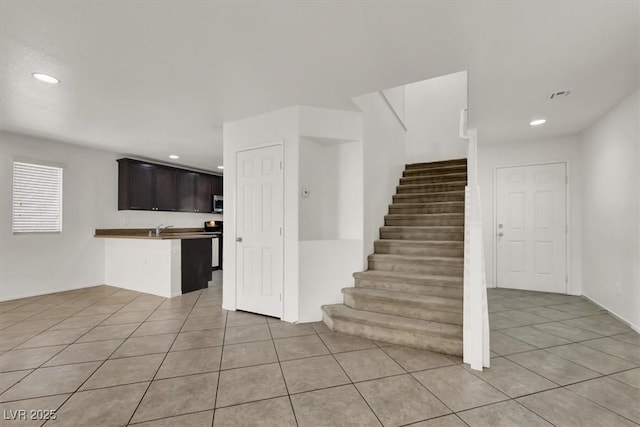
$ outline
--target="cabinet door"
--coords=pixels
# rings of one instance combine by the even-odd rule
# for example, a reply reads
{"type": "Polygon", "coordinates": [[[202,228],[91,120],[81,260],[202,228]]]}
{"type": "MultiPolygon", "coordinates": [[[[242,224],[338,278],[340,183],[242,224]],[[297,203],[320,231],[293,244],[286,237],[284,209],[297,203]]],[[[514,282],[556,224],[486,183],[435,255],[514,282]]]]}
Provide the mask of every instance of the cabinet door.
{"type": "Polygon", "coordinates": [[[195,212],[195,183],[197,174],[193,172],[179,171],[178,174],[178,210],[184,212],[195,212]]]}
{"type": "Polygon", "coordinates": [[[176,211],[178,207],[178,183],[177,178],[178,174],[177,170],[168,167],[156,166],[156,183],[155,187],[156,205],[157,210],[164,211],[176,211]]]}
{"type": "Polygon", "coordinates": [[[217,176],[213,175],[212,178],[212,194],[215,195],[223,195],[223,179],[221,176],[217,176]]]}
{"type": "Polygon", "coordinates": [[[196,178],[195,195],[195,208],[196,212],[205,213],[212,213],[212,193],[211,176],[203,174],[197,174],[196,178]]]}
{"type": "Polygon", "coordinates": [[[143,163],[136,163],[132,162],[128,164],[129,180],[129,204],[128,209],[145,210],[151,210],[155,207],[153,185],[154,185],[155,167],[154,165],[143,163]]]}

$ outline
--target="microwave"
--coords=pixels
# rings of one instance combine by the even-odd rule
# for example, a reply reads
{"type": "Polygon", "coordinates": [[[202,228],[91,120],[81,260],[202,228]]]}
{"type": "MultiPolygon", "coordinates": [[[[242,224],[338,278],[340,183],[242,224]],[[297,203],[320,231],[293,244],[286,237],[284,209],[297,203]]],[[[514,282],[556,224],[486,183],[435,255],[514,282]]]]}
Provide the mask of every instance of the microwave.
{"type": "Polygon", "coordinates": [[[223,213],[223,196],[221,195],[213,195],[212,198],[212,211],[216,213],[223,213]]]}

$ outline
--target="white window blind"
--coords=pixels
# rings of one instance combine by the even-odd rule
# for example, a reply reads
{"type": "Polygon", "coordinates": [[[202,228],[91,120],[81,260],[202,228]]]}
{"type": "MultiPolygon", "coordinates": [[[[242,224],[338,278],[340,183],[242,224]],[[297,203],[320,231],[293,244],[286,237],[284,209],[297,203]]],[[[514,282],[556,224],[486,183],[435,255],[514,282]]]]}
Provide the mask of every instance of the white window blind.
{"type": "Polygon", "coordinates": [[[62,188],[63,169],[59,167],[13,161],[13,204],[12,227],[14,233],[29,233],[62,232],[62,188]]]}

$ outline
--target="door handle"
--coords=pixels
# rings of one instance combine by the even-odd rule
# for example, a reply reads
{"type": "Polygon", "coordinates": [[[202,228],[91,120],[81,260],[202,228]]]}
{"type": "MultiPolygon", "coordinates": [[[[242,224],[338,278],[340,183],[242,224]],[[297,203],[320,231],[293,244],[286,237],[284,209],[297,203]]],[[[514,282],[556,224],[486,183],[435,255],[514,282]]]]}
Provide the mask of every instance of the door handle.
{"type": "Polygon", "coordinates": [[[236,243],[237,242],[239,243],[243,241],[243,238],[241,237],[237,237],[236,239],[236,243]]]}
{"type": "Polygon", "coordinates": [[[501,237],[505,234],[503,232],[499,232],[496,234],[500,237],[501,237]]]}

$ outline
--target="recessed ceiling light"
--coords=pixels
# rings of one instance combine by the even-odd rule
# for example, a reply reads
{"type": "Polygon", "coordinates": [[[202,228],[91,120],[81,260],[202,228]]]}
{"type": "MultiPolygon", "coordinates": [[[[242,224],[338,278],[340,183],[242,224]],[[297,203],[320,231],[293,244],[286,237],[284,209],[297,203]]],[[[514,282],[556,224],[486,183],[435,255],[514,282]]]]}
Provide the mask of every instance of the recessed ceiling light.
{"type": "Polygon", "coordinates": [[[56,84],[61,83],[59,79],[53,76],[47,74],[41,73],[33,73],[32,76],[36,79],[43,82],[51,84],[56,84]]]}
{"type": "Polygon", "coordinates": [[[174,154],[172,154],[168,156],[170,157],[168,158],[173,159],[179,159],[179,156],[174,154]]]}
{"type": "Polygon", "coordinates": [[[546,119],[537,119],[530,122],[530,126],[539,126],[545,123],[546,123],[546,119]]]}
{"type": "Polygon", "coordinates": [[[218,169],[224,169],[224,166],[220,165],[221,166],[217,166],[218,169]]]}

